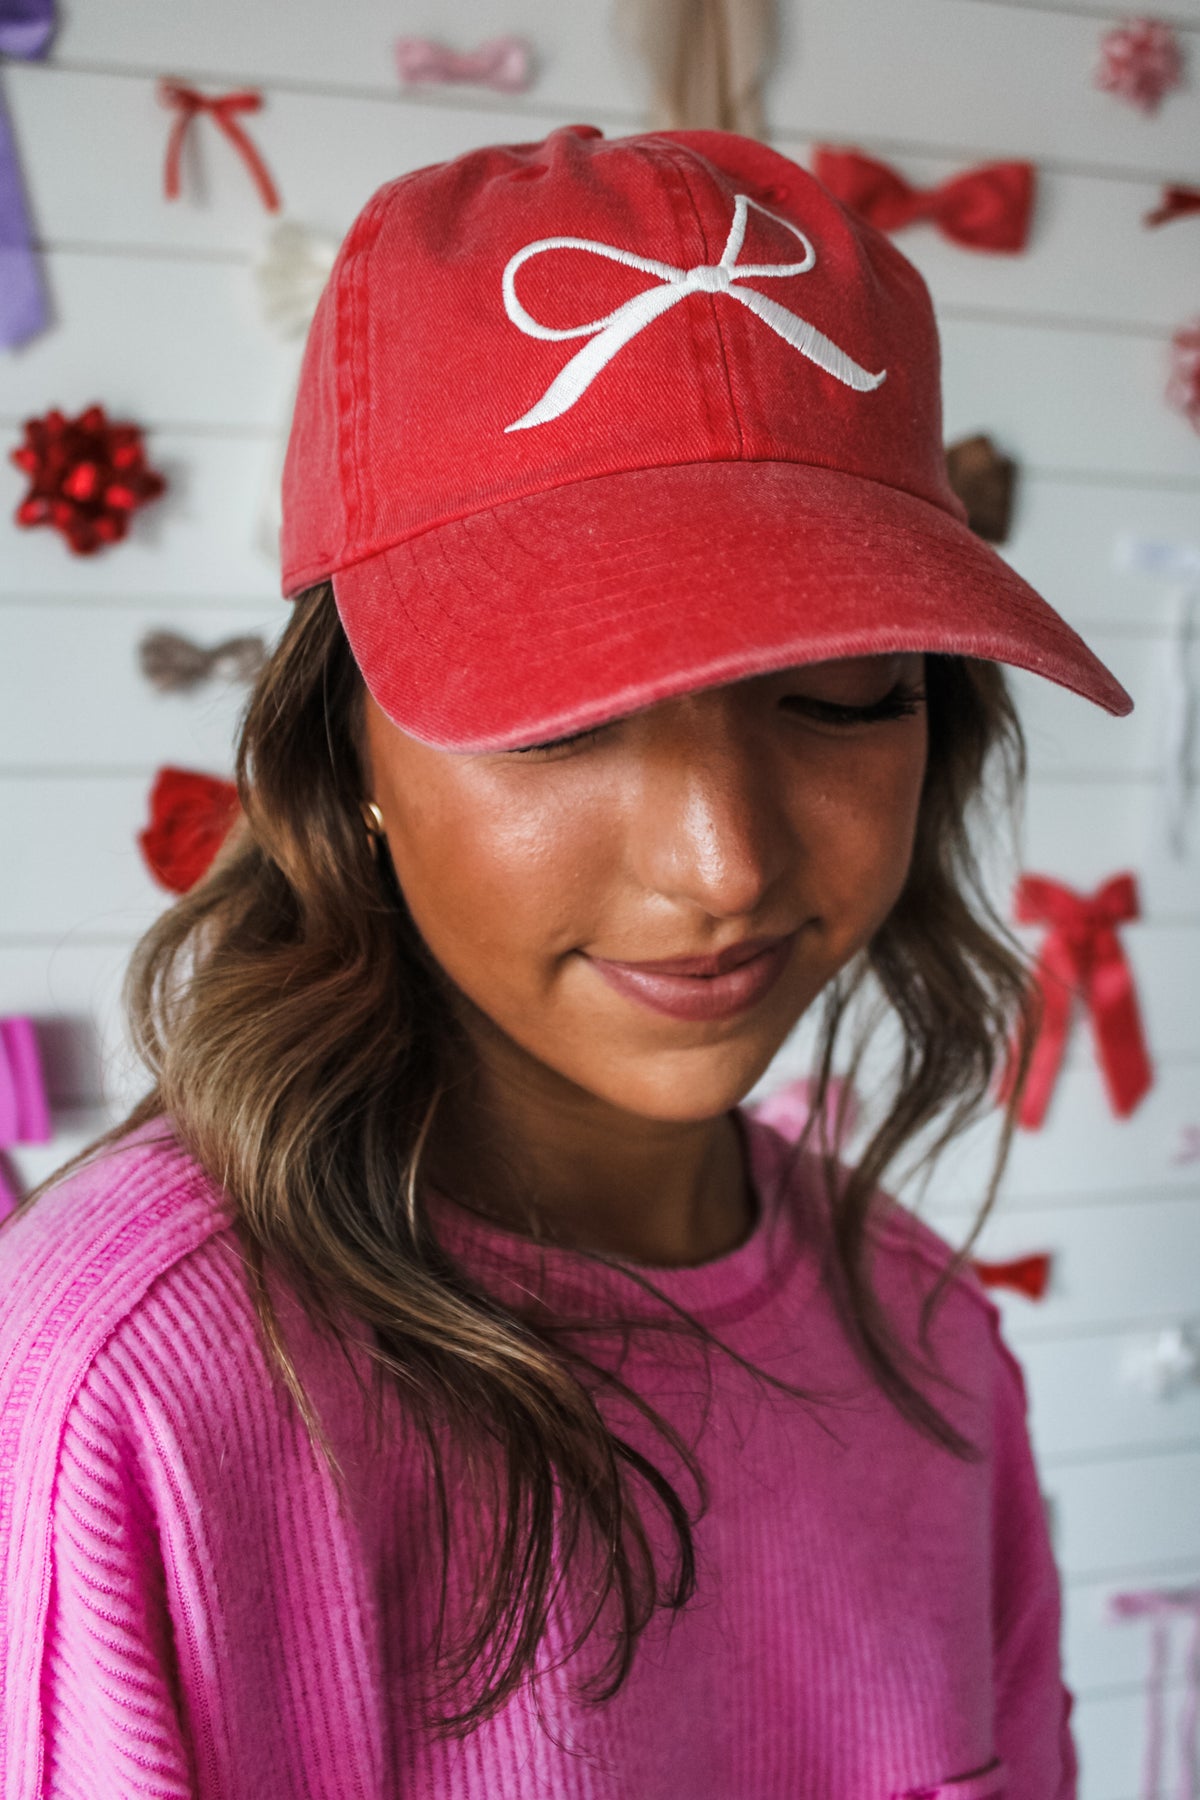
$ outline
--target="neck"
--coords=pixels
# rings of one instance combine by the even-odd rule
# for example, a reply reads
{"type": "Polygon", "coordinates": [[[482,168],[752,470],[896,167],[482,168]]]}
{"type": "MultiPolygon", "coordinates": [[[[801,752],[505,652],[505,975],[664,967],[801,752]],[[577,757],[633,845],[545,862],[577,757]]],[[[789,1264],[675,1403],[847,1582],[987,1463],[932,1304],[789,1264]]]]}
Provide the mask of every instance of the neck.
{"type": "Polygon", "coordinates": [[[732,1113],[698,1121],[666,1121],[627,1114],[526,1058],[514,1045],[515,1056],[488,1054],[471,1079],[445,1096],[431,1140],[427,1164],[430,1180],[439,1190],[510,1229],[547,1236],[565,1247],[596,1251],[659,1266],[684,1266],[709,1260],[736,1248],[753,1226],[753,1201],[745,1166],[741,1131],[732,1113]]]}

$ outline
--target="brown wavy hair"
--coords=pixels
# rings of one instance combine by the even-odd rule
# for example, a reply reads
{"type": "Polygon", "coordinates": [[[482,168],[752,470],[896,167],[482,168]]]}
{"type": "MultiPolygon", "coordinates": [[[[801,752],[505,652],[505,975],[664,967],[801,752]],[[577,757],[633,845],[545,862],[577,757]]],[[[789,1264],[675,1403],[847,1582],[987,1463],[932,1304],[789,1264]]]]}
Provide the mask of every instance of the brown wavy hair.
{"type": "MultiPolygon", "coordinates": [[[[360,814],[363,686],[326,583],[302,596],[248,703],[236,764],[242,816],[207,877],[161,916],[135,950],[126,990],[134,1040],[154,1080],[147,1097],[85,1156],[160,1118],[230,1195],[267,1348],[326,1456],[333,1454],[306,1396],[270,1297],[268,1275],[281,1275],[322,1328],[344,1339],[347,1319],[367,1326],[373,1361],[423,1428],[442,1526],[443,1613],[434,1635],[437,1716],[447,1729],[468,1729],[530,1677],[563,1571],[586,1557],[593,1601],[568,1647],[576,1651],[607,1614],[612,1646],[588,1692],[604,1699],[625,1679],[639,1635],[657,1609],[683,1607],[694,1588],[693,1524],[703,1504],[703,1469],[666,1423],[572,1345],[571,1322],[502,1305],[440,1245],[422,1202],[422,1159],[442,1092],[463,1073],[465,1050],[441,977],[409,918],[384,849],[374,854],[360,814]],[[473,1607],[450,1643],[444,1637],[448,1502],[442,1443],[470,1445],[471,1467],[488,1471],[487,1508],[495,1527],[473,1607]],[[603,1390],[616,1388],[657,1427],[673,1477],[604,1421],[603,1390]],[[652,1553],[646,1517],[656,1505],[668,1523],[674,1554],[664,1568],[652,1553]]],[[[961,1457],[977,1454],[930,1402],[871,1288],[868,1229],[879,1186],[902,1152],[922,1145],[924,1165],[990,1105],[1011,1044],[1030,1043],[1031,994],[1021,953],[988,904],[967,829],[995,770],[1010,802],[1024,777],[1024,743],[1001,669],[984,661],[927,656],[929,750],[910,874],[901,898],[865,953],[822,996],[815,1120],[849,1034],[851,1079],[885,1014],[899,1021],[902,1045],[886,1112],[851,1169],[835,1159],[836,1128],[818,1130],[830,1204],[833,1288],[862,1359],[883,1390],[917,1428],[961,1457]]],[[[1022,1047],[977,1233],[1002,1174],[1027,1050],[1022,1047]]],[[[928,1300],[924,1323],[964,1255],[966,1245],[928,1300]]]]}

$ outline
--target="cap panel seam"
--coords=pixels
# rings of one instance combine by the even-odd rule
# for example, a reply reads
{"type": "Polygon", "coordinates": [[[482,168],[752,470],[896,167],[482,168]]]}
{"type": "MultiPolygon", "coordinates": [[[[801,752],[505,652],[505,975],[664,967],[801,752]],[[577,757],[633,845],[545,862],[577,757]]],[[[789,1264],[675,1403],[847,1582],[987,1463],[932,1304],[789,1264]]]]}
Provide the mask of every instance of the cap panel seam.
{"type": "MultiPolygon", "coordinates": [[[[747,444],[743,421],[736,401],[727,346],[715,295],[708,295],[707,299],[723,375],[728,408],[736,429],[739,448],[739,459],[745,460],[747,444]]],[[[688,159],[672,144],[665,149],[666,159],[675,170],[693,217],[709,263],[714,262],[714,253],[689,178],[688,159]]]]}

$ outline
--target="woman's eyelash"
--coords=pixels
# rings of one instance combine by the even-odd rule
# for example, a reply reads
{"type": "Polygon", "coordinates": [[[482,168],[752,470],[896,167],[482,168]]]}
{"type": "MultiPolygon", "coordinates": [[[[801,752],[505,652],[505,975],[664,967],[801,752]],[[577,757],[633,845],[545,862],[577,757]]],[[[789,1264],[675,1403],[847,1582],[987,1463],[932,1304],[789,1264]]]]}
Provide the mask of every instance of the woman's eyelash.
{"type": "Polygon", "coordinates": [[[533,744],[513,747],[510,753],[516,755],[527,755],[556,749],[580,743],[597,735],[598,728],[586,728],[584,729],[555,739],[533,744]]]}
{"type": "Polygon", "coordinates": [[[783,703],[830,723],[852,724],[877,722],[911,715],[917,712],[925,700],[924,690],[899,684],[880,699],[867,705],[858,706],[801,696],[788,696],[783,703]]]}

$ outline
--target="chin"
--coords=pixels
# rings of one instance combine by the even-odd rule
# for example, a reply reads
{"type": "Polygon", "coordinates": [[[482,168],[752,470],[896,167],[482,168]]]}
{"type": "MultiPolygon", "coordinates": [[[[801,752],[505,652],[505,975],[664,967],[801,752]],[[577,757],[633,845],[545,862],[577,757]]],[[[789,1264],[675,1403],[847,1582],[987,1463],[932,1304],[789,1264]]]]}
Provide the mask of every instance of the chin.
{"type": "Polygon", "coordinates": [[[626,1063],[614,1078],[581,1082],[595,1097],[632,1116],[664,1123],[697,1124],[721,1116],[738,1106],[756,1085],[780,1047],[774,1040],[768,1045],[734,1051],[733,1046],[666,1053],[626,1063]]]}

